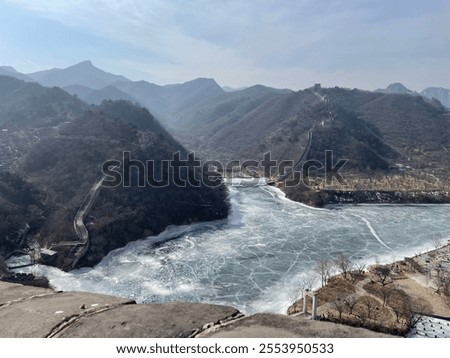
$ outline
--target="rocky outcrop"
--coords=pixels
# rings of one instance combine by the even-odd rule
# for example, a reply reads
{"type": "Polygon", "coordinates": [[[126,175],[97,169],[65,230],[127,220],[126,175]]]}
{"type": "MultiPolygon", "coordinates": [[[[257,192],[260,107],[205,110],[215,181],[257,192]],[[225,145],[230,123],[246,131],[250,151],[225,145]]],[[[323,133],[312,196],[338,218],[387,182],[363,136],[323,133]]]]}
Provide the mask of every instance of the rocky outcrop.
{"type": "Polygon", "coordinates": [[[32,274],[26,273],[8,273],[10,274],[0,275],[0,280],[6,282],[15,283],[28,286],[32,286],[46,288],[50,287],[48,279],[44,277],[40,276],[36,276],[32,274]]]}
{"type": "Polygon", "coordinates": [[[290,317],[281,315],[263,314],[246,317],[233,307],[195,303],[176,302],[157,304],[137,304],[132,300],[85,292],[56,292],[50,289],[31,287],[10,283],[0,282],[0,337],[9,338],[30,337],[67,338],[76,337],[131,338],[150,337],[154,338],[201,337],[280,337],[288,338],[297,337],[381,337],[382,335],[365,330],[328,323],[305,320],[299,317],[290,317]]]}
{"type": "Polygon", "coordinates": [[[18,273],[11,271],[9,267],[6,264],[2,256],[0,256],[0,281],[15,283],[28,286],[32,286],[46,288],[50,287],[48,279],[44,277],[40,276],[36,276],[32,274],[28,273],[18,273]]]}

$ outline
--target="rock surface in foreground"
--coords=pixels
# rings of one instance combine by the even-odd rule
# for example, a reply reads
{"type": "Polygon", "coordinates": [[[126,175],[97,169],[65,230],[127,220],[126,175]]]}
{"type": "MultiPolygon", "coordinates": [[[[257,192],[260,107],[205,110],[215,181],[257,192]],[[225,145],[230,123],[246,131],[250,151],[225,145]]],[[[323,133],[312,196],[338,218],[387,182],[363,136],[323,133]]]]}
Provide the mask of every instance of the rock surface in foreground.
{"type": "Polygon", "coordinates": [[[382,338],[393,337],[383,334],[370,331],[362,328],[358,328],[326,322],[316,321],[295,317],[276,314],[256,314],[231,323],[225,327],[215,331],[210,332],[204,335],[205,337],[222,338],[237,338],[241,337],[254,338],[309,338],[314,337],[318,338],[322,337],[333,338],[347,338],[354,337],[363,338],[382,338]]]}
{"type": "Polygon", "coordinates": [[[384,336],[367,330],[279,315],[263,314],[245,317],[235,308],[208,304],[175,302],[160,304],[136,304],[131,300],[98,294],[81,292],[57,292],[47,289],[0,282],[0,337],[8,338],[31,337],[72,337],[133,338],[148,337],[152,338],[201,337],[271,337],[276,338],[311,337],[381,337],[384,336]]]}

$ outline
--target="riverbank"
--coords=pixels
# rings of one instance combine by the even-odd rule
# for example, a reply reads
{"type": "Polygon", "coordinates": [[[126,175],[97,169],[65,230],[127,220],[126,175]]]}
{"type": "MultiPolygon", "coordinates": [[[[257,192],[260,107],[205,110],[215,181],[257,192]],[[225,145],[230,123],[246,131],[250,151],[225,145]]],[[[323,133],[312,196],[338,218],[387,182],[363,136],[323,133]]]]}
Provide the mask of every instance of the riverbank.
{"type": "Polygon", "coordinates": [[[323,189],[313,189],[299,186],[291,188],[280,185],[276,185],[286,193],[286,197],[294,201],[300,202],[307,205],[315,207],[323,207],[327,205],[342,204],[450,204],[450,192],[442,190],[429,190],[431,191],[419,190],[404,191],[394,190],[390,191],[386,190],[345,190],[323,189]]]}
{"type": "Polygon", "coordinates": [[[326,190],[327,204],[344,204],[348,203],[355,204],[369,204],[367,203],[381,204],[446,204],[450,203],[450,196],[448,192],[444,191],[365,191],[367,190],[357,191],[326,190]]]}

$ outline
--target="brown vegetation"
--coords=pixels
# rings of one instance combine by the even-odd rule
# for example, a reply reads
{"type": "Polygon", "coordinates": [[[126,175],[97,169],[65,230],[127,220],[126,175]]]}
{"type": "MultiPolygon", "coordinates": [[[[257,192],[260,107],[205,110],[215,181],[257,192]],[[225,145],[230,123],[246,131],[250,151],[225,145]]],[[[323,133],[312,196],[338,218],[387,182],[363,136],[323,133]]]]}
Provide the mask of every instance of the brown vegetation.
{"type": "MultiPolygon", "coordinates": [[[[316,291],[318,302],[318,314],[322,319],[353,326],[362,327],[381,332],[399,335],[405,334],[422,319],[423,315],[435,313],[430,301],[426,296],[404,291],[399,285],[413,269],[407,262],[403,261],[389,265],[373,265],[365,272],[362,265],[355,266],[347,257],[339,257],[333,262],[339,273],[327,279],[326,285],[316,291]]],[[[448,295],[448,271],[440,270],[433,274],[437,289],[437,293],[441,295],[443,303],[448,295]]],[[[288,310],[288,314],[295,314],[301,312],[303,307],[303,300],[293,304],[288,310]]],[[[447,312],[450,313],[450,305],[447,304],[447,312]]],[[[324,262],[316,267],[323,268],[324,262]]],[[[309,304],[308,311],[312,310],[309,304]]]]}

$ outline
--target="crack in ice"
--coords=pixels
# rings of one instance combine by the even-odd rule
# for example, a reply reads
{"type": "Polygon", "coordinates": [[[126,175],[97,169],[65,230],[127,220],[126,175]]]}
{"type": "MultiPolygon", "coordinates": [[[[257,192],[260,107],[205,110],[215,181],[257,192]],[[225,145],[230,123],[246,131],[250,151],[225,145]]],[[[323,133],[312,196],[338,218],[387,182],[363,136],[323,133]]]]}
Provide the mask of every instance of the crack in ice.
{"type": "Polygon", "coordinates": [[[365,218],[362,216],[355,214],[351,214],[354,216],[359,218],[365,222],[368,228],[377,241],[381,243],[383,246],[392,251],[394,251],[393,249],[383,242],[373,227],[369,220],[365,218]]]}

